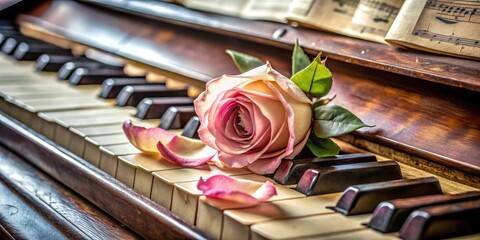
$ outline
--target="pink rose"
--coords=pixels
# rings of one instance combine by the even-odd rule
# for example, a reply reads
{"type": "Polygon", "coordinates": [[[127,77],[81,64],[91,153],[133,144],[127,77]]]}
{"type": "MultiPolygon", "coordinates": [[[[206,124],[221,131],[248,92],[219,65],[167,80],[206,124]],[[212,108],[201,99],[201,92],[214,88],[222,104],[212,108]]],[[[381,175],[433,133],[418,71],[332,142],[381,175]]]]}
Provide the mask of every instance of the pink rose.
{"type": "Polygon", "coordinates": [[[246,167],[255,173],[262,174],[273,173],[280,163],[282,158],[293,158],[302,150],[309,136],[312,116],[311,101],[292,81],[271,68],[270,64],[267,64],[251,70],[240,75],[232,76],[225,75],[207,83],[206,89],[194,102],[196,112],[201,122],[199,133],[201,140],[210,147],[218,151],[218,159],[227,166],[237,168],[246,167]]]}

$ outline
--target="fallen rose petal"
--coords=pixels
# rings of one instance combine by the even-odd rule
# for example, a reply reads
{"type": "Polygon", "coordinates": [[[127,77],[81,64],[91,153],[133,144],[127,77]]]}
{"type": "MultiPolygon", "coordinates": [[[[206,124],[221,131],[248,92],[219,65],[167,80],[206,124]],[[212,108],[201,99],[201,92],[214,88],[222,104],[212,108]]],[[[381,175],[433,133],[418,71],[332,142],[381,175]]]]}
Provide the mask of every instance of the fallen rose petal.
{"type": "Polygon", "coordinates": [[[204,195],[208,197],[226,200],[245,204],[245,206],[253,206],[267,200],[277,194],[275,187],[269,180],[264,183],[261,183],[253,181],[237,179],[222,175],[216,175],[204,180],[201,177],[198,183],[197,188],[202,191],[204,195]]]}
{"type": "Polygon", "coordinates": [[[160,140],[157,144],[157,149],[165,159],[171,162],[181,166],[188,167],[195,167],[203,164],[207,162],[215,156],[217,152],[216,150],[209,147],[199,140],[184,137],[175,135],[171,140],[160,140]]]}
{"type": "Polygon", "coordinates": [[[148,128],[137,126],[132,124],[131,120],[128,120],[123,123],[123,130],[125,134],[131,143],[137,148],[142,151],[152,153],[158,153],[157,144],[160,141],[165,142],[169,142],[177,135],[166,130],[159,128],[148,128]]]}

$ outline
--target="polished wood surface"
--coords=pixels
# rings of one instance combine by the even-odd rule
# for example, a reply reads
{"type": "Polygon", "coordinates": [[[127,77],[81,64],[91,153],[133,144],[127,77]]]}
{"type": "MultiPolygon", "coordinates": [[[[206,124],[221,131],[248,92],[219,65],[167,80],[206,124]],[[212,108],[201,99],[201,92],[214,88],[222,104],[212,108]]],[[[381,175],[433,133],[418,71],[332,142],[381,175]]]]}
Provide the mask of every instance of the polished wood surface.
{"type": "MultiPolygon", "coordinates": [[[[400,50],[387,46],[318,32],[315,40],[326,42],[322,46],[329,46],[327,66],[332,70],[335,81],[332,93],[337,95],[334,103],[345,106],[369,124],[376,125],[375,128],[358,130],[352,135],[351,142],[366,140],[395,150],[397,154],[391,154],[391,158],[422,167],[437,169],[436,174],[450,175],[444,168],[451,168],[459,172],[452,177],[476,185],[480,184],[476,176],[480,175],[480,160],[476,156],[480,156],[480,125],[480,107],[476,103],[479,98],[476,88],[460,82],[445,85],[433,80],[439,74],[450,80],[462,79],[475,82],[479,74],[480,64],[475,61],[400,50]],[[436,63],[433,71],[428,71],[418,65],[422,58],[442,59],[443,64],[436,63]],[[433,163],[434,167],[404,158],[404,153],[433,163]],[[405,73],[406,63],[410,64],[410,70],[416,73],[405,73]],[[357,54],[369,47],[369,54],[357,54]],[[376,66],[383,60],[382,67],[376,66]],[[403,52],[409,57],[401,57],[403,52]],[[364,59],[360,63],[355,59],[364,59]],[[449,72],[444,74],[438,71],[449,72]]],[[[115,18],[127,18],[118,13],[77,2],[55,1],[45,3],[46,9],[33,11],[18,18],[25,32],[32,34],[31,30],[63,36],[73,43],[102,48],[100,41],[91,39],[91,33],[103,32],[100,39],[111,44],[106,50],[123,57],[130,62],[173,78],[185,81],[198,88],[203,88],[206,81],[219,75],[238,73],[225,50],[230,49],[242,51],[270,60],[275,68],[288,76],[290,71],[290,51],[278,40],[267,42],[254,38],[231,37],[233,33],[245,35],[243,30],[231,28],[228,32],[225,25],[219,25],[216,32],[196,30],[205,30],[198,24],[189,23],[179,14],[178,21],[155,21],[139,17],[128,16],[128,23],[115,18]],[[74,9],[82,9],[83,16],[71,15],[67,18],[59,17],[54,19],[50,16],[62,16],[61,11],[73,13],[74,9]],[[122,27],[128,33],[132,26],[142,26],[127,37],[119,32],[122,27]],[[94,21],[96,15],[102,15],[102,22],[94,21]],[[77,25],[90,26],[85,30],[77,25]]],[[[245,21],[211,14],[195,14],[191,17],[212,28],[212,22],[226,18],[225,23],[236,21],[245,29],[245,21]]],[[[246,29],[266,30],[256,26],[270,23],[249,21],[252,25],[246,29]]],[[[363,144],[369,151],[376,151],[372,144],[363,144]]]]}
{"type": "Polygon", "coordinates": [[[9,236],[1,239],[6,239],[10,237],[14,239],[119,239],[139,239],[140,237],[95,206],[36,168],[30,165],[23,159],[4,147],[0,146],[0,225],[9,236]]]}

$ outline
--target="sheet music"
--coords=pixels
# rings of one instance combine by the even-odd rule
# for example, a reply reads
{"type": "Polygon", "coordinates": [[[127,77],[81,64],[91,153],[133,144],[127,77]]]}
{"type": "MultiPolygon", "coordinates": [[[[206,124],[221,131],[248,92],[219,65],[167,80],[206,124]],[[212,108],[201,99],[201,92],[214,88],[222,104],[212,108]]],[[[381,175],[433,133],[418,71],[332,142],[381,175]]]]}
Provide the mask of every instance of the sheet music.
{"type": "Polygon", "coordinates": [[[358,5],[352,20],[352,24],[351,28],[356,31],[363,33],[367,32],[374,38],[378,41],[382,41],[385,36],[398,13],[403,3],[403,0],[385,0],[381,1],[373,0],[361,0],[358,5]]]}
{"type": "Polygon", "coordinates": [[[249,19],[268,20],[280,22],[286,22],[285,17],[293,0],[250,0],[246,5],[242,12],[242,17],[249,19]]]}
{"type": "Polygon", "coordinates": [[[207,1],[203,0],[183,0],[182,4],[189,8],[212,12],[227,15],[240,17],[249,19],[268,20],[280,22],[285,22],[285,15],[289,9],[290,3],[294,0],[211,0],[207,1]]]}
{"type": "Polygon", "coordinates": [[[185,6],[189,8],[212,12],[226,15],[235,16],[239,16],[249,0],[182,0],[181,3],[185,6]]]}
{"type": "Polygon", "coordinates": [[[396,16],[404,0],[294,0],[286,17],[291,21],[297,22],[301,25],[313,27],[334,32],[341,34],[373,41],[384,42],[384,37],[396,16]]]}
{"type": "Polygon", "coordinates": [[[400,11],[399,16],[406,16],[396,20],[386,37],[387,41],[393,44],[401,45],[428,51],[472,58],[480,58],[480,0],[463,0],[459,1],[451,0],[408,0],[405,4],[405,8],[400,11]]]}

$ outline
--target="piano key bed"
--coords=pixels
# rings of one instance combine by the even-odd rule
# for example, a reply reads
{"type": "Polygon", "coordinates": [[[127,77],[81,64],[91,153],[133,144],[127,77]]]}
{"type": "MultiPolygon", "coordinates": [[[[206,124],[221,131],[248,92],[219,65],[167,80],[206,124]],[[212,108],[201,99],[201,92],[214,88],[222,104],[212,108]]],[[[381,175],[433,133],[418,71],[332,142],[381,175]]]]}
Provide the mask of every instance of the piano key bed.
{"type": "MultiPolygon", "coordinates": [[[[132,76],[125,74],[122,68],[101,63],[81,57],[73,57],[69,51],[22,36],[18,33],[2,42],[2,53],[0,57],[0,102],[2,135],[17,136],[10,138],[2,137],[1,143],[17,151],[26,150],[15,142],[20,136],[31,135],[33,140],[26,144],[43,150],[37,152],[48,156],[27,155],[28,160],[82,195],[146,238],[173,237],[179,234],[188,238],[241,239],[394,239],[435,239],[470,235],[460,239],[479,239],[480,197],[478,189],[435,176],[409,166],[361,151],[325,159],[284,161],[275,175],[269,177],[256,175],[244,169],[220,169],[211,165],[195,168],[183,168],[161,160],[159,156],[145,155],[131,145],[123,134],[121,123],[128,119],[145,127],[160,127],[194,138],[199,123],[194,114],[192,98],[184,87],[171,88],[163,83],[151,83],[142,76],[132,76]],[[241,208],[230,202],[206,200],[196,186],[200,177],[206,178],[216,174],[223,174],[238,178],[263,182],[267,180],[275,181],[278,195],[255,207],[241,208]],[[98,199],[101,194],[85,190],[95,176],[104,181],[91,189],[107,191],[108,200],[98,199]],[[68,161],[60,163],[48,159],[51,151],[60,151],[68,161]],[[84,183],[67,180],[62,175],[77,174],[81,177],[88,173],[94,177],[85,177],[84,183]],[[129,209],[137,206],[160,209],[154,214],[143,217],[144,210],[129,209]],[[155,229],[156,224],[163,224],[171,229],[165,232],[155,229]],[[163,209],[175,214],[167,221],[157,214],[171,214],[163,209]],[[134,198],[114,198],[124,191],[134,198]],[[37,62],[16,60],[33,60],[38,57],[37,62]],[[67,166],[70,170],[62,172],[67,166]]],[[[350,150],[355,148],[339,141],[350,150]]]]}

